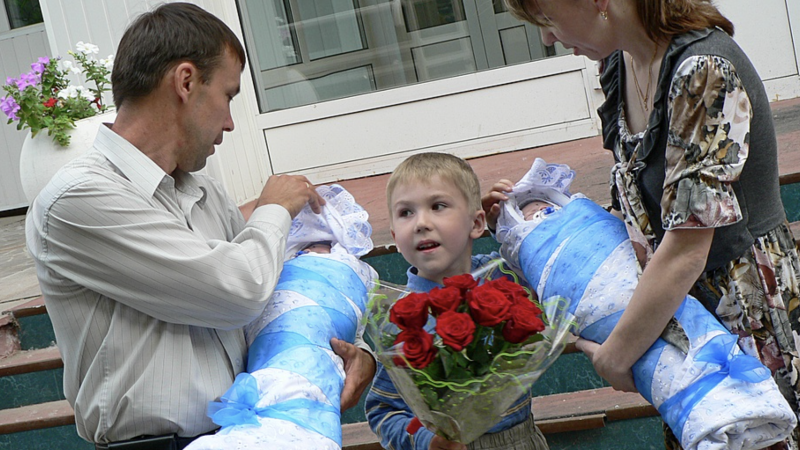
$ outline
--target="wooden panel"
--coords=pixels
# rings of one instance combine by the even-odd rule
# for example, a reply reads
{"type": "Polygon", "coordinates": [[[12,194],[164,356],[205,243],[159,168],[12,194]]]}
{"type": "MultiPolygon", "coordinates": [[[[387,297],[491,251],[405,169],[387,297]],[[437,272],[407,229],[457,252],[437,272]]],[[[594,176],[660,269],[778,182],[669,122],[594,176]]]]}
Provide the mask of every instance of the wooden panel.
{"type": "Polygon", "coordinates": [[[549,434],[573,431],[579,431],[591,429],[601,428],[605,427],[605,414],[594,414],[584,416],[545,420],[536,420],[536,424],[544,434],[549,434]]]}
{"type": "Polygon", "coordinates": [[[74,424],[74,412],[66,400],[51,402],[9,409],[0,410],[0,434],[6,434],[52,427],[74,424]]]}
{"type": "Polygon", "coordinates": [[[8,376],[39,371],[59,368],[63,367],[63,362],[58,347],[52,346],[44,349],[28,350],[19,352],[5,359],[0,359],[0,377],[8,376]]]}

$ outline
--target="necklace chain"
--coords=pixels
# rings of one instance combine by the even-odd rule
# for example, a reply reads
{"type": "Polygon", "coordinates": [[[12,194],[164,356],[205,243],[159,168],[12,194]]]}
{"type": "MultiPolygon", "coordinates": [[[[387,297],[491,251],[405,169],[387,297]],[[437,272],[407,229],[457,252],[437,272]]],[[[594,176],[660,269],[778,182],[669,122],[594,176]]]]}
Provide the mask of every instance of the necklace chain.
{"type": "Polygon", "coordinates": [[[649,106],[650,94],[652,79],[652,68],[657,54],[658,46],[656,44],[655,49],[648,68],[648,76],[646,88],[643,94],[634,66],[634,59],[632,55],[630,56],[631,68],[638,97],[643,110],[647,116],[649,113],[649,106]]]}

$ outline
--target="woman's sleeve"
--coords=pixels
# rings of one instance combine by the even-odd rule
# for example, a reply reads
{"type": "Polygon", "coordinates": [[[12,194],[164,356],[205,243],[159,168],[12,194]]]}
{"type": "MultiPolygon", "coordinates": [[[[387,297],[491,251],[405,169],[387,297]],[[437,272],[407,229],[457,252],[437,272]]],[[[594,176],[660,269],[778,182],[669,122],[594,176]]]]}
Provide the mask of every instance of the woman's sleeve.
{"type": "Polygon", "coordinates": [[[704,55],[689,58],[680,65],[671,83],[668,108],[669,126],[666,153],[666,174],[661,205],[664,230],[680,228],[715,228],[736,223],[743,217],[731,183],[739,179],[749,151],[749,136],[752,111],[750,100],[731,62],[721,57],[704,55]]]}

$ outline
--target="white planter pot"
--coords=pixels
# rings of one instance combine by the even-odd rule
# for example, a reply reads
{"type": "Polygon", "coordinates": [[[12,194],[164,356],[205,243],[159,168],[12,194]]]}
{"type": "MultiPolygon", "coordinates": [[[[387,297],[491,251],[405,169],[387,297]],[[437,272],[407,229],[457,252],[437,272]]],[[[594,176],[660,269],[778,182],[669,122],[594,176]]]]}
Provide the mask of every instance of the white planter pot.
{"type": "Polygon", "coordinates": [[[31,137],[30,131],[24,141],[20,156],[20,175],[23,192],[28,202],[32,202],[38,194],[60,168],[73,159],[85,153],[92,147],[99,127],[102,123],[115,121],[116,112],[112,111],[90,117],[75,122],[76,127],[70,131],[70,146],[62,147],[53,141],[52,136],[48,136],[46,130],[40,131],[36,137],[31,137]]]}

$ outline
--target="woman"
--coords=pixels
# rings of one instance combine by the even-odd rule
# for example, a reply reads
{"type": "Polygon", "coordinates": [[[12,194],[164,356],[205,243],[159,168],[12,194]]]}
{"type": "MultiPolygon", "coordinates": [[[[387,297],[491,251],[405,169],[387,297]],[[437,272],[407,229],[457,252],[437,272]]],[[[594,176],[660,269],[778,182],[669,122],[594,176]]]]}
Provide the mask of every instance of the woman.
{"type": "MultiPolygon", "coordinates": [[[[771,372],[794,411],[798,412],[798,355],[794,341],[798,332],[798,279],[800,264],[779,196],[776,140],[767,95],[752,64],[732,39],[733,25],[707,0],[506,0],[515,15],[542,27],[543,40],[548,46],[558,41],[578,54],[603,62],[602,85],[607,100],[598,111],[603,122],[604,146],[613,152],[616,163],[612,170],[612,207],[625,219],[630,231],[649,249],[641,279],[623,316],[603,345],[581,340],[577,344],[590,358],[597,372],[618,390],[635,391],[630,368],[658,338],[687,292],[697,298],[733,332],[740,336],[739,344],[746,353],[758,355],[771,372]]],[[[770,448],[797,449],[797,429],[792,438],[770,448]]],[[[667,429],[666,448],[680,448],[676,440],[667,429]]]]}

